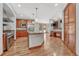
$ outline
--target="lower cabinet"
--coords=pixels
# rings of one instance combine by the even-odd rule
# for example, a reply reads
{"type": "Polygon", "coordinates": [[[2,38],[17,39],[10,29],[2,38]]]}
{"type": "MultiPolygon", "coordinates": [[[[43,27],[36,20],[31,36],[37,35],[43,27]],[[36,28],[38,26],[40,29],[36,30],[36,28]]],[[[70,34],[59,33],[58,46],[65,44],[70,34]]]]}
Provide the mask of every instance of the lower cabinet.
{"type": "Polygon", "coordinates": [[[62,38],[62,32],[59,32],[57,31],[58,32],[54,31],[56,32],[52,31],[51,32],[50,36],[62,38]]]}
{"type": "Polygon", "coordinates": [[[7,37],[6,33],[3,33],[3,51],[6,51],[7,49],[7,37]]]}
{"type": "Polygon", "coordinates": [[[16,33],[16,38],[21,37],[28,37],[28,32],[25,30],[17,30],[16,33]]]}
{"type": "Polygon", "coordinates": [[[3,33],[3,51],[7,51],[12,45],[14,41],[14,35],[8,36],[7,37],[7,33],[3,33]]]}

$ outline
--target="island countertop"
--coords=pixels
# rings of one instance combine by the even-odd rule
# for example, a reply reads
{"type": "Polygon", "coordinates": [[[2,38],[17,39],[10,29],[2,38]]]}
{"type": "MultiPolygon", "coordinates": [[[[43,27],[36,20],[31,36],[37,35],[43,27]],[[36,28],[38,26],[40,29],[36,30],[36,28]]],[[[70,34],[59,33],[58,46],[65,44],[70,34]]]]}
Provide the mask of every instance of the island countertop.
{"type": "Polygon", "coordinates": [[[29,36],[31,34],[44,34],[44,32],[29,32],[29,36]]]}

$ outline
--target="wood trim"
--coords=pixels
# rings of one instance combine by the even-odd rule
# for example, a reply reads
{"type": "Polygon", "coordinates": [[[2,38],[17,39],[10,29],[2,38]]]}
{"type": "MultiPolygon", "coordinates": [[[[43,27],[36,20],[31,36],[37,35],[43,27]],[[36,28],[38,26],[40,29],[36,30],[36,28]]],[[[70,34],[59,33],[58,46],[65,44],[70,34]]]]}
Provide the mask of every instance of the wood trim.
{"type": "MultiPolygon", "coordinates": [[[[75,4],[75,40],[76,38],[76,2],[75,4]]],[[[76,39],[75,42],[75,53],[77,56],[76,49],[76,39]]]]}
{"type": "Polygon", "coordinates": [[[51,31],[50,33],[50,37],[53,37],[51,36],[55,37],[62,38],[62,32],[58,31],[51,31]],[[59,36],[55,35],[57,34],[61,35],[59,36]]]}

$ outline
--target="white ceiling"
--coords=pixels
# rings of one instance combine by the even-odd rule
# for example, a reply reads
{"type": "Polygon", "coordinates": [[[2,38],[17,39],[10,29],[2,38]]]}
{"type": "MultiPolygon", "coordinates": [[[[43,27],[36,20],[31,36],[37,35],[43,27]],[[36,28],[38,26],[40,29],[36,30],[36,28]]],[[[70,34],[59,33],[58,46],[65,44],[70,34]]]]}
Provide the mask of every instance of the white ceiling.
{"type": "Polygon", "coordinates": [[[58,3],[58,6],[55,7],[55,3],[11,3],[12,8],[14,9],[16,13],[16,17],[20,19],[33,19],[34,18],[32,14],[33,12],[35,14],[36,13],[35,8],[38,8],[38,21],[43,22],[49,22],[49,18],[50,19],[54,17],[62,17],[62,13],[64,9],[65,5],[66,6],[65,2],[64,4],[62,3],[58,3]],[[22,7],[18,7],[18,4],[22,5],[20,6],[22,7]]]}
{"type": "Polygon", "coordinates": [[[14,15],[11,9],[10,8],[7,4],[3,4],[3,14],[4,16],[7,15],[7,17],[13,17],[14,15]]]}

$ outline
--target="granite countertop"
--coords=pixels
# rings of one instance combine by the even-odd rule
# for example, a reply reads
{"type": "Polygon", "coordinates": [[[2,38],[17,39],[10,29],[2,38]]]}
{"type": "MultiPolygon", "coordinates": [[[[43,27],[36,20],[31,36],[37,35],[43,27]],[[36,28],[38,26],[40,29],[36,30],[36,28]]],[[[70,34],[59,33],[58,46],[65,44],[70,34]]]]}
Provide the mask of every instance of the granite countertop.
{"type": "Polygon", "coordinates": [[[28,30],[25,28],[16,28],[16,30],[28,30]]]}

